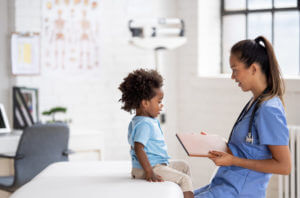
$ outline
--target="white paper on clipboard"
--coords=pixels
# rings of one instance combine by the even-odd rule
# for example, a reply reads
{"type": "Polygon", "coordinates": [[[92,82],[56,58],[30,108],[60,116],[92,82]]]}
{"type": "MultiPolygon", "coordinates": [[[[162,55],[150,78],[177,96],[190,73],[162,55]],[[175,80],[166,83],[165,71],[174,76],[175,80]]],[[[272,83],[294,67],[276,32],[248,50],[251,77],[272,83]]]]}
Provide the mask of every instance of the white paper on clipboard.
{"type": "Polygon", "coordinates": [[[177,133],[176,136],[188,155],[188,156],[195,157],[207,157],[209,152],[213,150],[218,151],[227,152],[227,144],[226,139],[218,135],[212,135],[210,134],[204,135],[200,133],[177,133]]]}

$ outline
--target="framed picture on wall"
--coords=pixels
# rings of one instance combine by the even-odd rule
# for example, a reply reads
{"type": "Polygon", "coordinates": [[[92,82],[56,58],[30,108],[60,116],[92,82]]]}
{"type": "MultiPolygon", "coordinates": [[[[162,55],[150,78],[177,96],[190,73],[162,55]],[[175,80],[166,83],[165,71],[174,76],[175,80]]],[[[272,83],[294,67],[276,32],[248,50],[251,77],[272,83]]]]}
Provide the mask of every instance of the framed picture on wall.
{"type": "Polygon", "coordinates": [[[12,74],[15,75],[36,75],[40,73],[40,38],[39,34],[35,33],[36,34],[27,34],[13,33],[11,39],[11,48],[12,74]]]}
{"type": "Polygon", "coordinates": [[[20,87],[13,87],[13,119],[14,123],[13,125],[15,129],[22,129],[32,125],[35,123],[39,122],[39,118],[38,99],[38,89],[34,88],[20,87]]]}

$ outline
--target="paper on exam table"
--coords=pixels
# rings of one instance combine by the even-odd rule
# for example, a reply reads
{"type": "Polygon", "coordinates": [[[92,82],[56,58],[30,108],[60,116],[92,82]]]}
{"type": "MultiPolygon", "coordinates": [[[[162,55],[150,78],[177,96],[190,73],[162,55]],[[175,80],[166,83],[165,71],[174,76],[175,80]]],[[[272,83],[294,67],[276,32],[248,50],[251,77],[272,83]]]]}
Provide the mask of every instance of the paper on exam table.
{"type": "Polygon", "coordinates": [[[204,135],[200,133],[177,133],[176,136],[188,155],[188,156],[195,157],[207,157],[209,152],[213,150],[218,151],[227,152],[227,146],[226,139],[218,135],[209,135],[211,134],[204,135]]]}

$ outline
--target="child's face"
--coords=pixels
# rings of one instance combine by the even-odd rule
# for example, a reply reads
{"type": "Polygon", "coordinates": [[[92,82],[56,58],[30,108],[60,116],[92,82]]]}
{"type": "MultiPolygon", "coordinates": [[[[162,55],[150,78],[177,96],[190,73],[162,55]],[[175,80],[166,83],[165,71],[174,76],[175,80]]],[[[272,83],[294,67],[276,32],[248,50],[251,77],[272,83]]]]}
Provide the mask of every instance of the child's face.
{"type": "Polygon", "coordinates": [[[145,107],[145,110],[149,116],[154,118],[158,116],[163,107],[162,101],[164,94],[162,90],[160,89],[155,89],[156,94],[152,99],[147,102],[148,103],[145,107]]]}

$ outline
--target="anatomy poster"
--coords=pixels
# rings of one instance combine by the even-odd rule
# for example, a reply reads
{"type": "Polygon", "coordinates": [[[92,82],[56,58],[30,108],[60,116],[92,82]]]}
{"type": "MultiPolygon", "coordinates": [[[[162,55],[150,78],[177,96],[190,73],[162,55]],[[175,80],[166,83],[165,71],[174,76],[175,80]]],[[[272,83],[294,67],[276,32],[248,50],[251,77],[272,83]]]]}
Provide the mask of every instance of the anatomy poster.
{"type": "Polygon", "coordinates": [[[42,36],[42,65],[53,70],[70,70],[74,71],[89,70],[96,70],[99,66],[99,29],[99,0],[43,0],[43,16],[42,20],[43,25],[42,36]]]}

